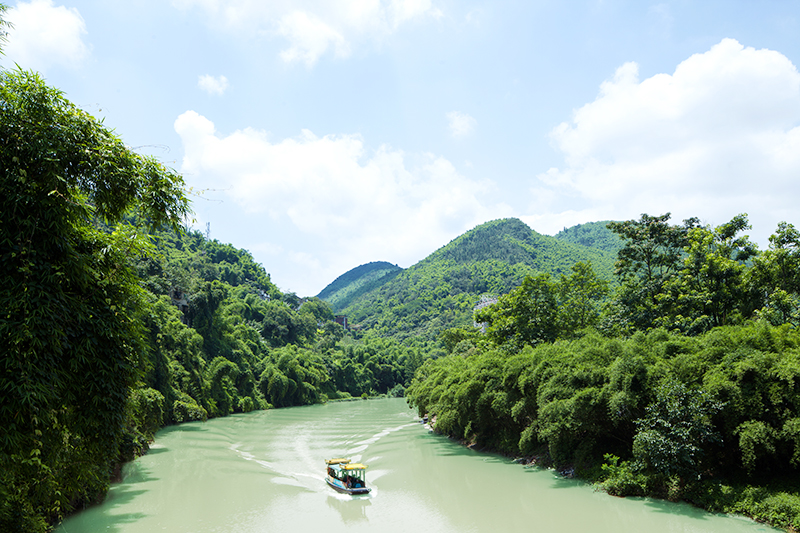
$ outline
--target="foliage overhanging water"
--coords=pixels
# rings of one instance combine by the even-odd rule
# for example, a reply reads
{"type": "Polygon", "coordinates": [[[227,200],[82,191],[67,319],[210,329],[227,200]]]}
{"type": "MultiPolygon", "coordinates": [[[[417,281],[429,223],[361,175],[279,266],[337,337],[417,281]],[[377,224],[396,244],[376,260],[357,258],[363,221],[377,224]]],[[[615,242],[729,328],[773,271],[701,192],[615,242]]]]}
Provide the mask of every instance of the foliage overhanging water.
{"type": "Polygon", "coordinates": [[[523,467],[503,457],[475,452],[425,430],[402,399],[338,403],[272,410],[170,427],[159,432],[150,453],[125,467],[123,481],[113,486],[105,502],[65,520],[56,533],[222,532],[241,533],[278,531],[485,532],[643,532],[739,533],[776,530],[743,518],[715,515],[685,505],[646,499],[622,499],[608,496],[579,481],[562,479],[551,471],[523,467]],[[370,464],[367,478],[374,491],[368,495],[354,497],[338,494],[324,482],[324,459],[341,455],[370,464]]]}

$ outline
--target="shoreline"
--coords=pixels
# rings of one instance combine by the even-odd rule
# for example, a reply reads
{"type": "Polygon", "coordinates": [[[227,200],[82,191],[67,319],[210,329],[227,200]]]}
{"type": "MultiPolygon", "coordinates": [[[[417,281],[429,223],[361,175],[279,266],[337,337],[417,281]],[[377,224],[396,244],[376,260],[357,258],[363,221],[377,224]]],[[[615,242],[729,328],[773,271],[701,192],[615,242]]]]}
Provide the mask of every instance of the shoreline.
{"type": "MultiPolygon", "coordinates": [[[[793,518],[800,521],[800,486],[793,492],[782,491],[762,485],[727,485],[720,481],[706,481],[693,489],[681,494],[680,498],[674,499],[654,493],[639,495],[623,495],[611,493],[602,486],[604,480],[593,480],[580,474],[581,469],[572,464],[556,469],[547,453],[527,455],[512,454],[478,444],[473,440],[461,439],[440,433],[431,424],[423,423],[430,431],[454,441],[460,445],[477,452],[498,455],[508,458],[514,463],[526,468],[534,467],[544,470],[551,470],[565,479],[575,479],[592,486],[595,490],[617,498],[641,497],[677,503],[685,503],[710,513],[745,517],[757,523],[762,524],[791,533],[800,533],[800,529],[791,526],[792,517],[785,517],[785,505],[774,505],[780,508],[780,514],[787,523],[778,523],[764,516],[771,508],[767,502],[767,509],[758,510],[771,498],[784,499],[784,495],[796,500],[794,507],[796,511],[793,518]],[[703,502],[692,499],[691,495],[701,496],[704,488],[706,494],[712,492],[728,496],[728,498],[713,498],[703,502]],[[747,497],[755,491],[762,495],[765,491],[769,494],[759,502],[747,497]]],[[[603,464],[596,464],[591,467],[599,467],[603,464]]]]}

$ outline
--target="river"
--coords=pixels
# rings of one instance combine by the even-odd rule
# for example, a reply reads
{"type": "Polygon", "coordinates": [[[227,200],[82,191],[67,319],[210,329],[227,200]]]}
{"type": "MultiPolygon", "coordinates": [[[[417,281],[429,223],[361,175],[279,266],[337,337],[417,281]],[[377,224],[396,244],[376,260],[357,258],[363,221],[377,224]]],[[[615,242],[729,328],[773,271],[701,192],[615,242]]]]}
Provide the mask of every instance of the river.
{"type": "Polygon", "coordinates": [[[385,399],[277,409],[170,427],[159,432],[149,454],[125,466],[122,482],[113,485],[105,502],[70,517],[57,528],[56,533],[149,533],[163,531],[174,533],[357,532],[483,532],[702,533],[738,533],[776,530],[740,517],[710,514],[686,505],[647,499],[610,497],[579,481],[563,479],[551,471],[525,467],[499,456],[472,451],[423,427],[403,399],[385,399]],[[340,455],[369,464],[367,480],[374,490],[367,496],[340,495],[324,483],[324,459],[340,455]]]}

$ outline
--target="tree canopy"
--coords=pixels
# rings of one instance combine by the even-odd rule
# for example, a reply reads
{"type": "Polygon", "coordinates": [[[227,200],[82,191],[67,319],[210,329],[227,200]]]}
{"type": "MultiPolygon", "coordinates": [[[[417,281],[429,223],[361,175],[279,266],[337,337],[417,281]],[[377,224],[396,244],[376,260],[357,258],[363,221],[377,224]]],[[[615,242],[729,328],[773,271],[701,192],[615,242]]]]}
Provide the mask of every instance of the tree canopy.
{"type": "MultiPolygon", "coordinates": [[[[588,247],[571,241],[538,234],[518,219],[502,219],[485,223],[463,234],[418,263],[398,273],[381,278],[382,283],[349,302],[348,307],[340,311],[347,314],[351,321],[382,335],[403,341],[409,339],[423,346],[437,346],[436,339],[445,329],[471,326],[473,309],[482,294],[504,295],[521,285],[526,277],[546,273],[557,278],[562,275],[569,275],[576,262],[590,263],[598,278],[610,280],[613,274],[614,253],[598,248],[588,247]]],[[[604,232],[616,238],[608,229],[604,232]]]]}
{"type": "MultiPolygon", "coordinates": [[[[355,269],[330,286],[365,330],[344,330],[326,301],[281,292],[250,253],[181,227],[189,209],[181,177],[155,160],[132,152],[117,136],[32,72],[0,70],[0,418],[0,529],[40,532],[76,507],[101,499],[118,464],[146,451],[155,432],[165,424],[198,421],[239,412],[383,394],[408,396],[421,414],[436,415],[436,430],[508,452],[536,455],[561,468],[571,467],[600,481],[610,493],[706,498],[711,508],[735,511],[768,475],[795,475],[800,467],[800,337],[800,232],[783,222],[761,253],[744,233],[750,226],[744,213],[717,227],[701,226],[695,217],[673,226],[668,214],[606,224],[587,224],[553,238],[537,234],[515,218],[489,222],[461,236],[408,270],[380,262],[355,269]],[[729,475],[745,480],[742,498],[722,508],[713,484],[729,475]],[[478,297],[497,302],[473,313],[478,297]],[[618,251],[614,284],[610,249],[618,251]]],[[[800,528],[800,499],[796,511],[785,511],[786,524],[800,528]]]]}
{"type": "Polygon", "coordinates": [[[640,219],[607,224],[623,240],[615,267],[619,285],[612,293],[587,264],[579,263],[558,280],[545,273],[525,277],[521,285],[474,313],[475,321],[486,329],[453,328],[443,332],[439,339],[449,355],[423,363],[406,394],[421,415],[427,414],[439,432],[511,454],[534,456],[536,461],[593,479],[611,494],[687,498],[715,511],[742,512],[782,527],[800,527],[800,490],[796,482],[800,459],[800,413],[798,349],[800,234],[790,223],[780,223],[766,251],[760,252],[744,233],[750,228],[746,213],[716,227],[700,225],[695,217],[673,226],[668,215],[642,215],[640,219]]]}
{"type": "Polygon", "coordinates": [[[138,155],[125,146],[120,139],[32,72],[1,70],[0,75],[0,281],[0,310],[0,351],[4,356],[0,381],[0,429],[2,493],[0,497],[0,524],[16,524],[20,530],[34,530],[41,525],[15,523],[22,516],[58,517],[75,501],[89,501],[104,490],[121,445],[119,428],[124,420],[126,402],[142,347],[138,314],[141,308],[141,291],[126,258],[146,248],[150,242],[141,236],[142,229],[122,221],[125,214],[136,209],[151,228],[165,223],[178,227],[189,210],[181,177],[152,159],[138,155]],[[55,485],[63,490],[49,491],[55,485]]]}

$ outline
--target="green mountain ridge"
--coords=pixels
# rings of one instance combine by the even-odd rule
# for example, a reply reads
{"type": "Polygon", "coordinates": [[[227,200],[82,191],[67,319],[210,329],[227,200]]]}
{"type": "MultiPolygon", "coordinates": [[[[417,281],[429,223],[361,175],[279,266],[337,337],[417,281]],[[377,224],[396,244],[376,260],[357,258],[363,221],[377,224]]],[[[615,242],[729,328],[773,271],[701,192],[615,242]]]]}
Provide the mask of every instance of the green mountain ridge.
{"type": "Polygon", "coordinates": [[[783,221],[761,253],[743,232],[751,228],[745,213],[718,227],[700,226],[695,217],[673,226],[669,213],[610,224],[626,241],[622,249],[603,222],[578,225],[549,238],[515,219],[492,220],[465,233],[405,271],[379,262],[354,269],[326,293],[352,300],[344,310],[364,331],[343,329],[325,301],[281,292],[249,252],[180,228],[189,207],[181,177],[152,160],[130,152],[118,138],[32,72],[0,70],[0,136],[7,141],[0,153],[0,213],[10,213],[0,225],[0,240],[7,245],[0,262],[0,345],[5,371],[0,374],[0,443],[0,531],[47,532],[70,512],[102,500],[121,464],[145,452],[161,426],[262,409],[319,403],[341,398],[407,395],[419,414],[436,416],[435,432],[516,455],[533,456],[597,482],[610,494],[687,500],[715,512],[740,512],[773,525],[800,532],[800,232],[783,221]],[[471,327],[474,302],[487,293],[504,296],[476,316],[487,325],[485,334],[471,327]],[[606,286],[596,277],[610,279],[617,249],[620,257],[618,289],[604,302],[606,286]]]}
{"type": "Polygon", "coordinates": [[[378,261],[361,265],[343,274],[323,289],[317,296],[330,304],[335,312],[346,307],[355,299],[367,292],[389,281],[403,269],[399,266],[383,261],[378,261]]]}
{"type": "MultiPolygon", "coordinates": [[[[555,237],[538,234],[519,219],[510,218],[486,222],[463,234],[411,267],[374,281],[372,287],[364,291],[336,312],[349,315],[351,323],[356,323],[381,335],[394,337],[400,340],[419,337],[415,342],[430,342],[445,328],[471,326],[473,307],[482,294],[504,294],[518,286],[527,275],[545,272],[557,277],[568,273],[576,262],[590,262],[600,277],[611,280],[613,276],[613,264],[616,258],[615,252],[599,247],[584,246],[570,240],[571,234],[555,237]]],[[[600,236],[603,228],[591,227],[598,232],[597,243],[606,242],[600,236]]]]}
{"type": "Polygon", "coordinates": [[[565,229],[553,236],[557,239],[588,247],[616,253],[624,246],[624,242],[619,236],[608,229],[607,224],[612,221],[602,221],[579,224],[565,229]]]}

